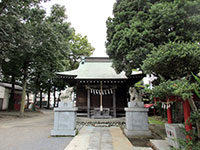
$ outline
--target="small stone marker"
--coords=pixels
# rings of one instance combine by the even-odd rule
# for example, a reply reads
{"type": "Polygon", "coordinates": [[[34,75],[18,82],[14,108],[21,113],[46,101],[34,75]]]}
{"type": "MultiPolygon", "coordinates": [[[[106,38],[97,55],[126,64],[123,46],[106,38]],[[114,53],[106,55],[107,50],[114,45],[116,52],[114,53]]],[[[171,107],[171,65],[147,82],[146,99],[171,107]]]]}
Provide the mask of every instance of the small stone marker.
{"type": "Polygon", "coordinates": [[[165,124],[165,128],[167,137],[166,139],[169,145],[174,147],[176,149],[181,148],[178,142],[178,140],[183,139],[181,140],[185,140],[185,136],[186,137],[181,129],[185,128],[184,127],[184,125],[183,124],[175,123],[170,124],[166,123],[165,124]]]}

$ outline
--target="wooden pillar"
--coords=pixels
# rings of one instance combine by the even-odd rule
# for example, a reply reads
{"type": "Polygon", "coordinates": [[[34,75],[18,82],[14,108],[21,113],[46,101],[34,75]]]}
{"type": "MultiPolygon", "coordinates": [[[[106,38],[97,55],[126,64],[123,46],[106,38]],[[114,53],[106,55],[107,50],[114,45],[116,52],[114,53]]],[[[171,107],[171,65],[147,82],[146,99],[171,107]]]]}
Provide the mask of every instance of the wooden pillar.
{"type": "Polygon", "coordinates": [[[102,80],[100,83],[100,112],[104,111],[103,110],[103,103],[102,90],[102,80]]]}
{"type": "Polygon", "coordinates": [[[88,89],[87,100],[87,115],[89,119],[90,117],[90,89],[88,89]]]}
{"type": "Polygon", "coordinates": [[[170,100],[173,101],[173,97],[168,98],[167,96],[167,116],[168,122],[169,124],[173,123],[172,118],[172,112],[171,105],[169,103],[170,100]]]}
{"type": "Polygon", "coordinates": [[[167,110],[167,114],[168,122],[169,124],[173,123],[172,118],[171,105],[167,110]]]}
{"type": "Polygon", "coordinates": [[[116,118],[116,90],[114,88],[113,93],[113,117],[116,118]]]}
{"type": "MultiPolygon", "coordinates": [[[[190,122],[189,123],[190,113],[191,109],[190,111],[190,106],[188,100],[184,100],[183,102],[184,116],[185,128],[187,132],[191,130],[192,130],[192,126],[190,122]]],[[[187,139],[191,139],[191,137],[190,136],[186,136],[187,139]]]]}

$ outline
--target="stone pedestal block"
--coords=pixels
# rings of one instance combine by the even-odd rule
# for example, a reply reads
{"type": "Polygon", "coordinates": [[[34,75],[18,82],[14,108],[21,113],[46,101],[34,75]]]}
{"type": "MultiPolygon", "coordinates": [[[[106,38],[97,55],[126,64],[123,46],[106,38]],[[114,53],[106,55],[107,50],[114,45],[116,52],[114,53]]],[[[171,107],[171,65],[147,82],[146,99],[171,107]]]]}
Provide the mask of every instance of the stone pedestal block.
{"type": "Polygon", "coordinates": [[[75,136],[76,134],[76,113],[78,109],[79,108],[74,107],[73,102],[61,102],[58,108],[54,108],[54,127],[52,131],[51,130],[51,135],[54,136],[75,136]]]}
{"type": "Polygon", "coordinates": [[[74,102],[72,101],[63,101],[59,102],[58,108],[74,108],[74,102]]]}
{"type": "Polygon", "coordinates": [[[141,108],[144,108],[144,102],[132,101],[130,102],[128,102],[128,108],[139,108],[137,107],[141,108]]]}
{"type": "Polygon", "coordinates": [[[128,106],[131,106],[127,108],[125,108],[126,114],[126,128],[124,130],[125,134],[129,137],[140,136],[151,136],[151,131],[149,130],[148,119],[148,108],[144,108],[144,104],[143,102],[129,102],[128,106]],[[137,105],[135,104],[137,103],[137,105]]]}

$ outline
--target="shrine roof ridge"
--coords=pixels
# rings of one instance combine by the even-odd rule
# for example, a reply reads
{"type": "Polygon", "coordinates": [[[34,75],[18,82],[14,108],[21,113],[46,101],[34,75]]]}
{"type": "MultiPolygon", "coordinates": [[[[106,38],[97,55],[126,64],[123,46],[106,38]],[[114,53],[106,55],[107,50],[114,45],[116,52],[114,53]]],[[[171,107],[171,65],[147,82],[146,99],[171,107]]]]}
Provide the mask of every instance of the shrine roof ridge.
{"type": "Polygon", "coordinates": [[[85,57],[83,58],[84,62],[112,62],[110,58],[109,60],[109,57],[85,57]]]}
{"type": "MultiPolygon", "coordinates": [[[[74,77],[74,79],[128,79],[129,77],[128,78],[123,70],[121,73],[117,74],[112,66],[112,61],[107,57],[86,57],[84,58],[83,58],[79,65],[78,69],[69,71],[62,72],[58,72],[55,74],[59,75],[64,76],[74,77]]],[[[133,71],[132,74],[132,76],[142,75],[143,73],[140,71],[133,71]]]]}

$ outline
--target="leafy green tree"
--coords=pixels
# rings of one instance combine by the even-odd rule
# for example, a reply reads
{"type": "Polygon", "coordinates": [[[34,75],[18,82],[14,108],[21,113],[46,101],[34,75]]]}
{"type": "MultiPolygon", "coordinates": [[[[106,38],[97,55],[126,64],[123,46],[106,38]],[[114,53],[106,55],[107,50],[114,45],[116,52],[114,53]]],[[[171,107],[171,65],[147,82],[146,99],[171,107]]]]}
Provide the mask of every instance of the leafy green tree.
{"type": "Polygon", "coordinates": [[[63,66],[62,62],[65,57],[62,54],[69,50],[68,46],[66,42],[70,35],[71,35],[71,31],[70,24],[66,21],[65,8],[62,6],[56,4],[52,6],[51,10],[51,14],[49,17],[43,18],[43,21],[39,25],[37,24],[36,28],[37,29],[33,28],[33,33],[35,30],[41,33],[35,33],[35,43],[39,44],[38,45],[36,49],[35,57],[33,62],[32,75],[32,80],[35,93],[35,98],[37,94],[40,90],[40,93],[45,90],[48,94],[48,103],[47,108],[49,108],[50,100],[50,94],[53,84],[53,79],[56,83],[55,77],[56,78],[55,72],[60,71],[64,71],[62,70],[63,66]]]}
{"type": "MultiPolygon", "coordinates": [[[[13,110],[14,108],[14,92],[16,81],[17,80],[19,80],[21,76],[20,70],[19,68],[21,67],[21,63],[19,63],[20,61],[18,57],[12,55],[8,57],[13,58],[7,62],[4,60],[2,62],[2,73],[4,76],[3,80],[7,82],[10,82],[12,84],[11,88],[11,92],[9,100],[9,104],[8,108],[9,110],[13,110]]],[[[13,54],[16,55],[18,55],[14,52],[13,54]]]]}
{"type": "Polygon", "coordinates": [[[19,42],[25,42],[24,40],[20,40],[20,39],[24,39],[25,35],[23,34],[24,28],[23,24],[24,25],[23,21],[25,16],[27,15],[30,8],[37,5],[42,1],[48,1],[46,0],[31,0],[21,1],[5,0],[1,0],[0,5],[0,49],[1,49],[0,54],[0,60],[3,58],[7,57],[7,55],[10,51],[14,51],[15,48],[20,46],[19,42]]]}
{"type": "Polygon", "coordinates": [[[87,38],[87,36],[82,37],[80,34],[76,34],[75,31],[73,31],[71,37],[70,35],[69,44],[69,59],[68,57],[69,68],[65,68],[69,70],[71,70],[76,69],[78,66],[82,56],[89,56],[93,53],[94,49],[88,41],[87,38]]]}
{"type": "Polygon", "coordinates": [[[191,77],[191,73],[192,71],[195,75],[199,72],[200,68],[200,47],[198,43],[194,43],[174,42],[169,42],[156,48],[155,47],[143,62],[142,69],[143,70],[149,74],[153,74],[156,76],[161,76],[165,78],[166,79],[172,79],[170,80],[180,79],[184,77],[191,77]]]}
{"type": "Polygon", "coordinates": [[[199,0],[176,0],[172,1],[166,0],[136,0],[138,1],[132,0],[118,0],[115,4],[113,10],[114,18],[108,18],[107,23],[107,39],[106,43],[107,53],[113,61],[113,65],[117,72],[121,72],[123,69],[128,75],[133,68],[140,68],[142,63],[146,58],[147,54],[149,54],[153,49],[153,48],[171,41],[175,41],[194,42],[199,40],[200,34],[200,24],[199,19],[200,9],[199,0]]]}
{"type": "Polygon", "coordinates": [[[152,37],[153,37],[152,32],[153,32],[150,25],[151,23],[149,19],[149,10],[155,1],[149,0],[151,1],[137,0],[138,1],[133,0],[129,1],[130,0],[118,0],[115,4],[113,9],[113,13],[114,17],[112,18],[108,18],[107,23],[107,38],[106,45],[107,53],[113,61],[113,65],[115,69],[118,73],[124,70],[128,74],[130,74],[133,68],[138,68],[141,63],[154,45],[151,41],[152,37]]]}
{"type": "Polygon", "coordinates": [[[1,48],[0,57],[0,62],[2,63],[0,66],[2,70],[3,68],[3,73],[7,78],[12,75],[12,89],[10,101],[9,106],[9,108],[13,108],[14,88],[15,81],[16,77],[21,77],[22,73],[21,75],[22,70],[21,69],[25,64],[24,62],[26,57],[24,56],[23,52],[28,50],[29,48],[29,43],[31,43],[31,38],[28,33],[30,33],[25,25],[26,21],[26,17],[29,13],[30,7],[36,6],[41,1],[39,0],[16,1],[8,0],[2,0],[0,3],[0,50],[1,48]],[[5,57],[10,59],[9,64],[4,61],[5,57]]]}
{"type": "MultiPolygon", "coordinates": [[[[51,9],[51,14],[47,18],[45,10],[40,7],[39,4],[40,0],[15,1],[9,0],[3,0],[0,4],[0,41],[0,61],[1,62],[0,69],[3,69],[3,73],[8,82],[11,75],[16,80],[18,80],[22,85],[23,88],[20,112],[20,116],[24,115],[25,98],[27,86],[37,94],[40,90],[40,96],[42,92],[47,92],[49,96],[48,99],[48,106],[49,108],[50,92],[54,89],[61,89],[65,86],[57,80],[55,72],[62,71],[66,68],[66,65],[71,67],[67,69],[73,69],[72,65],[70,65],[72,53],[70,47],[74,47],[75,44],[78,47],[73,49],[73,54],[81,56],[84,55],[89,55],[93,50],[86,37],[82,37],[74,34],[74,29],[70,27],[70,23],[67,20],[64,7],[59,5],[54,5],[51,9]],[[11,60],[6,63],[5,59],[9,58],[11,60]],[[74,45],[70,43],[74,40],[74,45]]],[[[78,60],[81,57],[77,57],[78,60]]]]}
{"type": "Polygon", "coordinates": [[[180,79],[182,80],[177,79],[175,80],[166,80],[162,81],[159,85],[154,87],[151,91],[152,95],[152,97],[158,97],[163,100],[165,100],[167,96],[168,97],[173,96],[177,96],[183,99],[188,99],[192,97],[193,93],[192,91],[198,87],[198,84],[194,83],[191,84],[187,79],[180,79]]]}
{"type": "Polygon", "coordinates": [[[49,108],[50,102],[50,94],[53,90],[55,94],[55,89],[62,89],[66,86],[57,79],[55,72],[75,69],[77,66],[81,56],[90,56],[93,50],[92,46],[88,42],[86,37],[82,37],[80,34],[76,35],[74,29],[70,27],[70,23],[67,22],[67,17],[65,13],[65,8],[57,4],[52,6],[50,17],[44,18],[41,24],[36,26],[36,29],[32,29],[40,32],[40,34],[35,32],[35,43],[39,43],[35,54],[34,61],[32,64],[31,82],[35,92],[34,92],[36,96],[38,92],[47,92],[48,96],[48,103],[47,108],[49,108]]]}
{"type": "MultiPolygon", "coordinates": [[[[31,74],[31,73],[34,69],[34,65],[41,59],[38,58],[42,58],[39,56],[47,57],[43,54],[47,54],[47,50],[46,49],[42,49],[43,44],[42,37],[43,39],[46,31],[46,34],[49,30],[49,33],[51,33],[51,31],[49,27],[44,21],[45,16],[46,12],[37,5],[35,7],[31,7],[27,13],[24,19],[25,20],[24,25],[26,27],[27,35],[29,38],[30,42],[28,42],[27,49],[23,49],[20,60],[23,60],[22,63],[23,64],[21,68],[22,72],[22,79],[23,87],[21,104],[20,111],[20,116],[24,116],[25,99],[27,83],[31,74]],[[39,53],[40,51],[40,55],[39,53]]],[[[35,86],[35,89],[37,89],[37,86],[35,86]]],[[[47,38],[47,34],[46,36],[47,40],[49,37],[47,38]]]]}
{"type": "MultiPolygon", "coordinates": [[[[1,43],[0,45],[3,51],[2,50],[1,56],[7,58],[7,57],[11,60],[9,64],[11,66],[6,65],[4,70],[4,74],[8,75],[8,76],[18,72],[21,79],[22,79],[23,87],[20,115],[23,116],[24,110],[25,98],[26,86],[28,78],[31,72],[38,71],[35,66],[40,66],[38,65],[46,62],[46,66],[42,66],[43,68],[47,68],[53,72],[55,70],[49,68],[53,68],[59,64],[54,61],[58,61],[61,55],[61,52],[56,50],[62,49],[66,42],[66,37],[70,35],[69,32],[69,23],[61,24],[58,29],[58,25],[55,23],[51,23],[45,16],[45,11],[41,9],[38,5],[40,1],[30,1],[23,2],[25,1],[3,1],[1,7],[1,19],[2,19],[0,23],[2,27],[0,32],[1,36],[1,43]],[[53,64],[47,64],[49,61],[53,64]]],[[[37,83],[41,82],[37,78],[37,83]]],[[[53,75],[49,74],[48,77],[53,75]]],[[[44,72],[47,70],[43,70],[44,72]]]]}
{"type": "MultiPolygon", "coordinates": [[[[139,68],[148,73],[164,78],[165,82],[161,82],[158,86],[155,87],[153,91],[158,94],[165,97],[174,95],[189,99],[190,106],[195,113],[197,109],[191,95],[193,94],[194,86],[192,86],[191,71],[195,74],[199,72],[200,68],[199,58],[200,50],[199,44],[200,34],[200,0],[145,0],[144,1],[140,0],[119,0],[115,3],[113,11],[114,17],[107,20],[107,42],[106,40],[107,53],[113,60],[113,65],[117,72],[126,71],[127,74],[130,74],[133,68],[139,68]]],[[[197,128],[200,136],[200,127],[198,122],[197,128]]]]}

